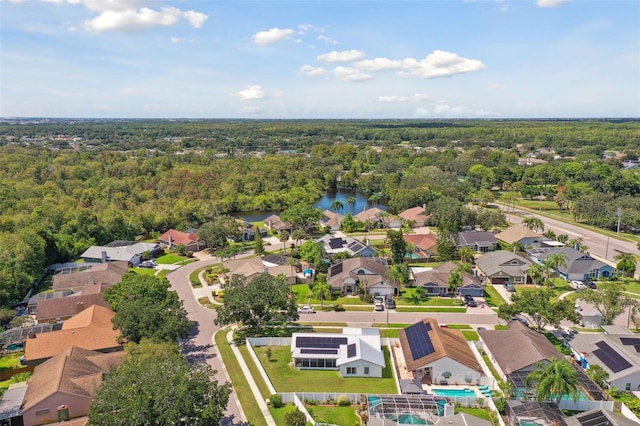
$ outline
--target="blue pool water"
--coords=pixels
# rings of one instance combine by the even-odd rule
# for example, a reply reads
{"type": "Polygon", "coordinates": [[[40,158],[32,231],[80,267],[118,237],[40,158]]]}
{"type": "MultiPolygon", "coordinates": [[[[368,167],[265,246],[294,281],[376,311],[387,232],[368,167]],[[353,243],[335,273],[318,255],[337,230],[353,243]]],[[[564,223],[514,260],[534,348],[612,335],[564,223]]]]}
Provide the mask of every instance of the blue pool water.
{"type": "Polygon", "coordinates": [[[468,389],[432,389],[431,392],[436,395],[440,396],[459,397],[477,397],[476,393],[472,390],[468,389]]]}
{"type": "Polygon", "coordinates": [[[418,416],[414,414],[402,414],[398,416],[398,423],[401,425],[425,425],[429,424],[428,422],[419,416],[418,416]]]}

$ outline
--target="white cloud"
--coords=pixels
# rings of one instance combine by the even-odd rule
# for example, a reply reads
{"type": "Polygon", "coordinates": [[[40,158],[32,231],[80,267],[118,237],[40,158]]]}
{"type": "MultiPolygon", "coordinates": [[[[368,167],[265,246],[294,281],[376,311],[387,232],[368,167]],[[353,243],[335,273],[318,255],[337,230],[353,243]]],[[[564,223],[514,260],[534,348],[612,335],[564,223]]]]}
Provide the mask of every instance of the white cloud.
{"type": "Polygon", "coordinates": [[[325,75],[329,72],[325,69],[320,67],[314,67],[310,65],[303,65],[298,71],[298,75],[304,75],[313,77],[316,76],[320,76],[325,75]]]}
{"type": "Polygon", "coordinates": [[[539,0],[536,2],[536,6],[546,8],[555,7],[572,0],[539,0]]]}
{"type": "Polygon", "coordinates": [[[170,41],[173,43],[194,42],[193,41],[192,39],[175,37],[170,37],[170,41]]]}
{"type": "Polygon", "coordinates": [[[406,75],[406,74],[415,76],[426,79],[431,78],[446,77],[456,74],[481,70],[486,67],[481,61],[473,59],[469,59],[461,57],[454,53],[438,50],[436,50],[420,61],[410,58],[403,60],[402,65],[402,69],[407,70],[400,73],[406,75]]]}
{"type": "Polygon", "coordinates": [[[363,73],[360,70],[352,68],[339,66],[334,69],[333,72],[336,77],[339,81],[348,82],[362,82],[370,80],[373,78],[371,75],[363,73]]]}
{"type": "Polygon", "coordinates": [[[148,28],[157,27],[169,27],[177,24],[181,18],[186,19],[193,28],[200,28],[209,17],[203,13],[192,11],[183,11],[174,7],[162,7],[158,10],[143,7],[139,9],[131,8],[131,2],[104,2],[100,5],[91,1],[84,1],[85,5],[91,10],[96,10],[100,12],[99,15],[91,19],[85,20],[84,27],[86,30],[95,32],[124,30],[125,31],[136,31],[148,28]],[[129,5],[129,8],[125,8],[124,5],[129,5]],[[111,7],[108,9],[103,6],[111,7]]]}
{"type": "Polygon", "coordinates": [[[374,59],[358,61],[353,65],[358,68],[369,71],[377,71],[393,69],[397,69],[402,67],[402,61],[397,60],[393,60],[386,58],[374,58],[374,59]]]}
{"type": "Polygon", "coordinates": [[[388,103],[401,103],[416,102],[425,101],[431,99],[431,95],[423,94],[418,93],[410,96],[391,95],[387,96],[379,96],[378,99],[379,102],[388,103]]]}
{"type": "Polygon", "coordinates": [[[253,41],[258,44],[271,44],[280,41],[289,39],[295,32],[293,29],[288,29],[272,28],[271,30],[259,32],[253,35],[253,41]]]}
{"type": "Polygon", "coordinates": [[[245,89],[238,92],[231,94],[238,97],[244,101],[257,100],[264,99],[267,95],[264,89],[259,85],[251,85],[245,89]]]}
{"type": "Polygon", "coordinates": [[[340,51],[342,52],[334,51],[326,54],[320,55],[316,58],[321,61],[333,63],[334,62],[348,62],[360,60],[364,57],[364,52],[357,50],[348,50],[346,51],[340,51]]]}
{"type": "Polygon", "coordinates": [[[335,45],[339,44],[337,41],[325,35],[322,34],[317,36],[317,39],[331,45],[335,45]]]}
{"type": "Polygon", "coordinates": [[[207,15],[200,12],[192,11],[187,11],[182,13],[182,16],[189,21],[190,25],[195,28],[201,28],[204,23],[208,18],[207,15]]]}

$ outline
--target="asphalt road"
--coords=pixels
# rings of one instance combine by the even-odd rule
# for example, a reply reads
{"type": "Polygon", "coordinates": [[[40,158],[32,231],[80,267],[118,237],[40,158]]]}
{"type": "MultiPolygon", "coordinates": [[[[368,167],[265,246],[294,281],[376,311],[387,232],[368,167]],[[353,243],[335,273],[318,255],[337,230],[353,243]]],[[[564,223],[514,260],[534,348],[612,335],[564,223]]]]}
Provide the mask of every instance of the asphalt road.
{"type": "MultiPolygon", "coordinates": [[[[639,254],[640,252],[635,243],[612,237],[608,237],[597,232],[541,215],[529,210],[522,210],[517,208],[513,211],[517,214],[506,214],[506,220],[512,223],[521,224],[524,217],[535,217],[541,219],[545,225],[545,229],[551,229],[557,234],[565,234],[569,235],[569,239],[577,238],[581,238],[583,242],[588,248],[589,253],[603,259],[616,263],[615,256],[621,252],[639,254]]],[[[513,209],[507,206],[499,205],[500,208],[506,212],[511,212],[513,209]]],[[[640,263],[637,268],[640,270],[640,263]]]]}
{"type": "MultiPolygon", "coordinates": [[[[205,362],[217,371],[216,379],[220,384],[231,381],[224,372],[213,342],[213,335],[220,327],[213,323],[216,316],[215,311],[202,307],[195,298],[189,280],[189,274],[195,270],[210,265],[220,263],[220,259],[215,258],[188,264],[168,274],[167,278],[171,284],[171,288],[177,292],[184,305],[190,320],[195,321],[196,325],[190,336],[183,344],[183,352],[190,362],[205,362]]],[[[247,424],[242,419],[239,406],[236,402],[235,389],[228,401],[226,416],[221,424],[226,426],[247,424]]]]}

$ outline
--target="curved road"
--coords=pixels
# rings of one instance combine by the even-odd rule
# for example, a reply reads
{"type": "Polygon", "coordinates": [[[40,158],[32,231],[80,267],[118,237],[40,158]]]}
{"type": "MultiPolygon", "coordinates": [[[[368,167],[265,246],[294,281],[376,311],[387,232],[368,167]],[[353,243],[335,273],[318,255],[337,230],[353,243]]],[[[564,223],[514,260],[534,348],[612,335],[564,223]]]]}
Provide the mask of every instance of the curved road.
{"type": "MultiPolygon", "coordinates": [[[[190,273],[205,266],[221,263],[217,257],[205,260],[191,263],[171,272],[167,276],[173,290],[177,292],[184,305],[190,319],[196,324],[189,337],[183,344],[183,352],[190,362],[205,362],[217,371],[216,380],[221,384],[230,381],[224,372],[222,365],[213,343],[213,335],[220,327],[214,324],[216,312],[200,305],[193,294],[189,278],[190,273]]],[[[234,390],[229,399],[226,416],[221,425],[247,425],[243,421],[234,390]]]]}

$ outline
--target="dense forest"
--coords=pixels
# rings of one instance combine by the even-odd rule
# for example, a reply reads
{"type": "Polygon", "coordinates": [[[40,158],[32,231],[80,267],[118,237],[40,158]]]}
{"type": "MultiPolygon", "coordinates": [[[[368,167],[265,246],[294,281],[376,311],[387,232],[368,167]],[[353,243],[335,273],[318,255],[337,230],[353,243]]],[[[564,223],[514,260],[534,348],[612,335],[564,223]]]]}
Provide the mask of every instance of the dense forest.
{"type": "Polygon", "coordinates": [[[498,197],[545,198],[572,212],[575,218],[602,227],[614,229],[619,208],[624,229],[640,231],[640,169],[636,167],[640,150],[640,120],[528,121],[316,121],[112,120],[4,120],[0,121],[0,306],[9,306],[20,300],[47,264],[75,258],[89,246],[119,239],[131,240],[156,236],[169,228],[199,227],[217,215],[239,211],[281,209],[294,205],[312,205],[326,189],[339,186],[361,189],[378,197],[384,197],[392,214],[423,203],[436,217],[449,215],[454,226],[478,225],[461,210],[468,201],[486,202],[498,197]]]}

